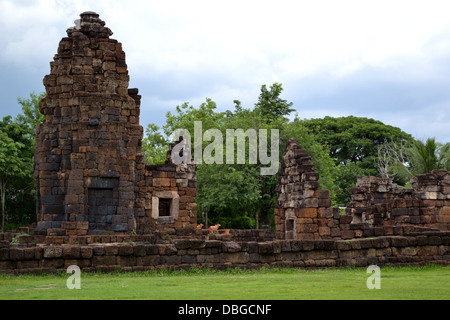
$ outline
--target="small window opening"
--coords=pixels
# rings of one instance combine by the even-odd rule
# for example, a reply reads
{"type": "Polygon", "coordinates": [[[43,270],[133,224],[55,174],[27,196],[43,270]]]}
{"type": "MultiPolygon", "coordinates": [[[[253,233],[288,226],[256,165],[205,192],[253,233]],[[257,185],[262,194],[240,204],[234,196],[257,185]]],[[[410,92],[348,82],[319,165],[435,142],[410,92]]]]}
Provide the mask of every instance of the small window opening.
{"type": "Polygon", "coordinates": [[[159,198],[159,216],[162,217],[166,216],[170,216],[171,208],[171,200],[173,199],[169,199],[159,198]]]}

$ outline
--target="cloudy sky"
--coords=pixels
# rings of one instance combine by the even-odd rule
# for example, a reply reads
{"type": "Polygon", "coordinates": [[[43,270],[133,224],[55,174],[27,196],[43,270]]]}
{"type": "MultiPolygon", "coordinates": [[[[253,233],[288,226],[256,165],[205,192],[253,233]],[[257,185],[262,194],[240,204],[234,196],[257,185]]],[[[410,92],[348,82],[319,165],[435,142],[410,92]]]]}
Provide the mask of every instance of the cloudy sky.
{"type": "Polygon", "coordinates": [[[16,97],[27,97],[31,91],[43,92],[42,78],[50,71],[49,63],[53,58],[60,40],[82,11],[96,11],[114,33],[113,38],[121,42],[126,53],[131,87],[138,87],[142,96],[141,125],[151,122],[164,125],[166,112],[185,102],[198,106],[208,97],[217,102],[219,110],[233,109],[233,99],[240,99],[245,107],[252,107],[257,100],[262,84],[283,83],[283,98],[293,102],[300,118],[316,118],[352,115],[373,118],[398,127],[420,139],[433,137],[442,142],[450,142],[450,2],[429,0],[352,1],[342,0],[289,1],[241,0],[216,1],[80,0],[0,0],[0,116],[15,115],[21,110],[16,97]]]}

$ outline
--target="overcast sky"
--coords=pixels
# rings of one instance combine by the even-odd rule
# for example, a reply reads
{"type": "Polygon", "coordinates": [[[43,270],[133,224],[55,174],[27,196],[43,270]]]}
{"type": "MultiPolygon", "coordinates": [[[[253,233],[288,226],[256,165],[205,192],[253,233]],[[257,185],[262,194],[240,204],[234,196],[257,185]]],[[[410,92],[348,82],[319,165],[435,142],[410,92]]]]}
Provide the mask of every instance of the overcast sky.
{"type": "Polygon", "coordinates": [[[419,139],[434,137],[441,142],[450,142],[450,1],[347,0],[269,1],[257,0],[200,1],[76,0],[0,0],[0,116],[15,115],[21,110],[16,97],[28,97],[29,93],[45,91],[41,79],[50,72],[49,64],[57,50],[58,43],[82,12],[89,10],[97,12],[114,33],[112,37],[122,43],[126,53],[131,87],[138,87],[142,96],[141,123],[144,127],[150,122],[160,125],[165,123],[165,114],[184,102],[197,106],[209,98],[216,102],[220,111],[233,108],[233,100],[240,99],[245,107],[252,107],[257,100],[261,86],[279,82],[283,84],[283,98],[292,101],[301,119],[351,115],[373,118],[398,127],[419,139]]]}

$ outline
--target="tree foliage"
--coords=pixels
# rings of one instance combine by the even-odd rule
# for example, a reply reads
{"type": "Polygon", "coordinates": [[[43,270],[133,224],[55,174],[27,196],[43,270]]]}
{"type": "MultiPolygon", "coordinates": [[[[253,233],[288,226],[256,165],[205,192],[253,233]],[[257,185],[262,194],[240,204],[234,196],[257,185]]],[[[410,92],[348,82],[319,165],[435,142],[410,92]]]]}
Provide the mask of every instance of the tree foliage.
{"type": "Polygon", "coordinates": [[[443,169],[450,170],[450,143],[438,143],[435,138],[428,138],[425,142],[420,140],[416,140],[408,144],[398,143],[386,140],[384,144],[378,147],[379,160],[378,165],[378,170],[383,177],[390,178],[403,185],[408,184],[410,179],[414,176],[420,174],[428,173],[436,169],[443,169]]]}
{"type": "Polygon", "coordinates": [[[413,138],[399,128],[387,125],[379,121],[362,117],[349,116],[337,118],[327,117],[320,119],[305,120],[304,125],[311,130],[321,144],[329,147],[330,151],[330,156],[335,160],[336,164],[346,165],[351,162],[356,163],[363,169],[369,169],[376,175],[376,165],[378,154],[377,146],[382,145],[387,138],[397,142],[412,142],[413,138]]]}
{"type": "MultiPolygon", "coordinates": [[[[18,181],[32,177],[32,167],[31,158],[27,157],[27,148],[23,143],[16,141],[8,136],[5,132],[0,131],[0,195],[2,219],[1,228],[4,232],[5,222],[5,206],[7,191],[11,191],[10,185],[14,186],[18,181]]],[[[13,131],[18,134],[20,126],[18,126],[17,130],[13,131]]],[[[15,196],[11,192],[7,192],[11,196],[15,196]]],[[[8,126],[11,128],[12,124],[8,126]]]]}
{"type": "MultiPolygon", "coordinates": [[[[349,117],[302,120],[297,116],[291,121],[287,118],[293,111],[291,103],[281,97],[283,89],[281,84],[275,83],[270,86],[263,85],[256,103],[251,107],[244,107],[239,100],[234,100],[233,110],[218,111],[216,103],[208,98],[196,108],[188,103],[177,106],[174,113],[167,112],[166,123],[161,128],[154,124],[147,125],[142,145],[148,164],[156,164],[165,162],[169,143],[177,138],[172,135],[178,129],[187,129],[191,134],[191,140],[195,138],[194,121],[200,121],[202,126],[202,138],[207,130],[214,129],[224,137],[222,144],[223,150],[227,150],[225,138],[229,129],[241,129],[244,133],[251,129],[258,133],[261,128],[269,132],[268,142],[270,151],[270,133],[273,128],[279,130],[280,140],[278,154],[281,159],[289,138],[295,138],[311,157],[319,176],[320,188],[329,190],[333,205],[344,206],[350,199],[349,189],[353,186],[360,175],[378,175],[392,178],[395,182],[406,183],[414,175],[441,168],[450,170],[450,143],[441,144],[430,138],[424,142],[415,140],[408,134],[397,128],[372,119],[356,117],[349,117]]],[[[208,212],[208,223],[219,223],[225,228],[251,228],[273,224],[273,210],[276,198],[275,191],[280,171],[273,175],[261,175],[261,168],[268,167],[259,161],[254,163],[249,160],[255,151],[250,149],[250,140],[246,137],[244,152],[245,162],[237,164],[238,154],[234,152],[234,164],[227,164],[224,152],[222,164],[208,164],[202,163],[197,166],[197,202],[200,219],[206,219],[204,213],[208,212]]],[[[32,172],[32,160],[35,142],[35,127],[44,120],[39,111],[39,102],[46,95],[32,93],[29,98],[17,98],[23,110],[15,119],[9,116],[0,121],[0,193],[2,204],[2,217],[7,217],[6,223],[18,225],[33,222],[35,218],[35,189],[32,172]]],[[[202,139],[202,152],[210,148],[213,141],[202,139]]],[[[238,139],[235,137],[233,150],[237,149],[238,139]]],[[[191,141],[191,151],[195,154],[195,144],[191,141]]]]}
{"type": "Polygon", "coordinates": [[[296,110],[290,108],[293,104],[292,102],[288,103],[287,100],[281,99],[280,96],[283,90],[281,83],[275,83],[270,86],[270,90],[267,89],[266,85],[262,85],[260,95],[258,101],[255,105],[255,110],[259,111],[263,118],[267,121],[271,121],[280,117],[288,116],[292,112],[296,110]]]}
{"type": "MultiPolygon", "coordinates": [[[[227,150],[225,139],[228,130],[242,129],[243,133],[252,128],[257,132],[261,129],[266,129],[268,133],[268,149],[271,150],[270,139],[270,133],[272,129],[278,129],[281,139],[278,152],[279,156],[283,155],[288,138],[295,138],[311,155],[322,178],[320,182],[324,188],[333,188],[332,170],[334,164],[327,151],[316,141],[311,133],[304,127],[298,118],[291,124],[286,117],[293,111],[292,104],[281,98],[282,88],[281,84],[276,83],[268,88],[263,84],[258,100],[252,108],[243,107],[239,100],[234,100],[234,110],[218,111],[216,103],[208,98],[198,108],[185,103],[177,107],[174,114],[169,112],[166,117],[166,123],[163,127],[165,135],[169,136],[178,129],[187,129],[191,134],[192,155],[195,155],[194,134],[194,121],[201,121],[203,134],[210,129],[217,129],[224,137],[223,150],[227,150]]],[[[197,166],[197,203],[200,214],[208,212],[208,217],[211,223],[219,223],[223,226],[231,228],[250,228],[257,227],[257,221],[266,226],[273,223],[273,211],[276,198],[275,190],[278,180],[279,172],[275,175],[261,175],[261,167],[267,167],[258,162],[254,164],[249,162],[251,153],[248,139],[245,139],[245,163],[237,164],[237,154],[234,152],[234,164],[227,164],[224,154],[223,164],[208,164],[202,163],[197,166]]],[[[202,151],[212,143],[203,139],[202,151]]],[[[237,147],[237,138],[234,142],[234,151],[237,147]]],[[[202,215],[199,219],[206,219],[202,215]]]]}
{"type": "Polygon", "coordinates": [[[15,117],[9,116],[4,117],[0,123],[0,193],[2,205],[2,229],[6,225],[15,226],[30,223],[35,221],[35,205],[36,201],[35,196],[35,187],[33,175],[33,156],[35,144],[36,126],[43,121],[44,117],[39,113],[39,103],[46,93],[37,94],[32,92],[29,98],[18,98],[18,102],[22,107],[22,112],[15,117]]]}
{"type": "Polygon", "coordinates": [[[166,154],[168,150],[167,146],[169,142],[167,138],[160,132],[160,128],[155,124],[149,123],[145,131],[145,135],[142,141],[142,149],[146,156],[146,164],[161,164],[165,162],[166,158],[166,154]]]}
{"type": "Polygon", "coordinates": [[[327,117],[320,119],[303,120],[302,124],[314,134],[316,140],[323,146],[329,150],[329,155],[334,161],[336,166],[331,175],[335,182],[333,186],[335,201],[339,206],[345,206],[350,200],[350,194],[349,189],[355,185],[358,177],[364,175],[380,175],[377,169],[379,162],[379,146],[383,145],[387,139],[399,144],[408,144],[415,140],[410,135],[404,132],[399,128],[387,125],[379,121],[362,117],[349,116],[339,118],[327,117]]]}
{"type": "Polygon", "coordinates": [[[44,121],[44,115],[41,114],[39,110],[39,104],[41,100],[45,97],[46,93],[44,92],[38,94],[32,91],[29,98],[22,98],[20,97],[17,99],[19,104],[22,106],[22,114],[17,115],[16,119],[17,123],[24,124],[33,130],[35,136],[35,130],[36,126],[44,121]]]}

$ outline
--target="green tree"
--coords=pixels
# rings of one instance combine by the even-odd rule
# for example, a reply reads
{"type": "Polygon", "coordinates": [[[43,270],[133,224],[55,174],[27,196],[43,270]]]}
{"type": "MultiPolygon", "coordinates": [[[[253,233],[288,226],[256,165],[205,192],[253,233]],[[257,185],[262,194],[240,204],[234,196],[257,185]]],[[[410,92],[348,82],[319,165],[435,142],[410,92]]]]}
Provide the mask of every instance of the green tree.
{"type": "Polygon", "coordinates": [[[335,186],[334,184],[335,192],[335,196],[336,204],[341,207],[345,207],[351,200],[350,188],[356,185],[357,178],[368,174],[367,169],[360,168],[357,163],[351,162],[346,165],[339,165],[335,167],[335,186]]]}
{"type": "Polygon", "coordinates": [[[284,138],[283,146],[285,146],[290,137],[291,138],[295,139],[300,145],[311,157],[317,173],[319,173],[319,185],[321,189],[328,189],[330,193],[330,198],[335,206],[339,203],[336,201],[339,190],[335,182],[338,177],[336,170],[336,166],[330,154],[329,146],[321,144],[317,139],[316,135],[312,133],[308,127],[304,125],[304,121],[301,120],[296,116],[294,120],[285,126],[283,133],[283,140],[284,138]]]}
{"type": "Polygon", "coordinates": [[[28,126],[33,129],[34,135],[36,126],[44,121],[44,115],[40,114],[39,107],[40,102],[46,95],[45,91],[38,94],[32,91],[29,98],[17,98],[18,102],[22,107],[22,113],[17,116],[16,121],[21,124],[24,124],[28,126]]]}
{"type": "Polygon", "coordinates": [[[8,223],[12,226],[27,224],[34,221],[36,209],[35,187],[33,173],[33,159],[36,135],[36,126],[43,121],[44,117],[39,111],[39,103],[46,93],[31,93],[29,98],[18,98],[18,101],[22,108],[22,112],[15,117],[9,116],[4,117],[0,123],[0,133],[2,137],[0,156],[1,159],[0,170],[2,205],[2,220],[4,229],[4,223],[8,223]]]}
{"type": "Polygon", "coordinates": [[[259,111],[266,121],[272,121],[281,117],[287,116],[295,110],[290,108],[293,104],[292,102],[287,103],[287,100],[281,99],[280,96],[283,90],[281,83],[275,83],[270,86],[270,90],[267,89],[266,85],[262,85],[260,95],[258,101],[255,105],[257,111],[259,111]]]}
{"type": "MultiPolygon", "coordinates": [[[[263,226],[269,224],[269,216],[273,211],[274,199],[274,192],[277,181],[276,176],[261,176],[261,163],[249,163],[250,152],[248,139],[245,143],[245,164],[236,164],[237,153],[234,154],[234,164],[226,164],[226,156],[224,151],[223,164],[201,164],[197,166],[197,204],[200,212],[208,212],[208,216],[216,223],[229,227],[255,227],[255,221],[260,215],[263,226]]],[[[253,129],[257,132],[261,129],[267,129],[270,135],[270,129],[281,129],[288,120],[283,117],[290,112],[289,108],[292,104],[280,98],[282,90],[281,84],[273,84],[268,91],[265,85],[261,87],[261,94],[253,109],[242,107],[240,100],[234,100],[235,107],[233,111],[218,112],[216,103],[209,98],[197,108],[186,103],[177,107],[175,115],[169,112],[166,117],[166,124],[163,128],[166,136],[170,136],[177,129],[187,129],[191,134],[191,147],[192,155],[195,155],[194,134],[194,121],[202,121],[202,135],[209,129],[218,129],[224,138],[223,145],[223,151],[227,149],[225,139],[228,129],[241,129],[245,132],[249,129],[253,129]]],[[[203,139],[202,152],[212,143],[203,139]]],[[[235,151],[237,144],[237,138],[234,142],[235,151]]]]}
{"type": "Polygon", "coordinates": [[[429,138],[424,142],[417,140],[413,145],[410,161],[413,174],[426,173],[430,172],[436,169],[443,169],[450,170],[450,143],[443,144],[436,141],[435,138],[429,138]]]}
{"type": "Polygon", "coordinates": [[[392,146],[384,151],[387,155],[388,171],[392,176],[397,178],[405,184],[415,175],[428,173],[436,169],[443,169],[450,170],[450,143],[440,143],[435,140],[435,138],[428,138],[425,142],[418,140],[403,148],[397,145],[392,146]]]}
{"type": "MultiPolygon", "coordinates": [[[[168,113],[166,119],[166,124],[163,128],[167,137],[177,129],[187,129],[191,135],[193,141],[194,121],[202,121],[202,133],[209,129],[218,129],[224,138],[228,129],[241,129],[245,132],[249,129],[253,129],[257,132],[261,129],[266,129],[270,135],[271,129],[278,129],[281,137],[279,148],[279,157],[283,155],[288,138],[296,138],[305,150],[311,154],[313,161],[321,177],[320,182],[322,187],[332,189],[334,179],[332,174],[334,166],[334,162],[330,157],[327,149],[317,142],[314,137],[298,118],[291,125],[286,117],[290,113],[292,104],[281,98],[282,88],[281,84],[276,83],[268,90],[266,86],[262,86],[260,95],[253,108],[245,108],[239,100],[234,100],[234,109],[218,113],[216,103],[209,98],[197,108],[186,103],[176,108],[176,114],[168,113]]],[[[208,217],[214,222],[230,228],[245,228],[258,227],[260,223],[264,226],[273,224],[273,211],[276,199],[276,188],[279,174],[263,176],[260,169],[264,167],[259,161],[255,164],[248,162],[251,154],[248,140],[246,140],[245,151],[246,162],[242,164],[237,164],[235,152],[235,164],[220,164],[201,164],[197,166],[197,204],[200,212],[208,212],[208,217]]],[[[202,151],[212,142],[203,140],[202,151]]],[[[193,155],[196,148],[191,141],[193,155]]],[[[236,151],[237,139],[233,144],[236,151]]],[[[225,140],[223,148],[226,150],[225,140]]]]}
{"type": "Polygon", "coordinates": [[[302,123],[314,135],[316,140],[325,148],[329,150],[329,154],[336,164],[335,169],[330,173],[335,182],[332,187],[337,205],[341,206],[345,206],[350,199],[349,189],[354,186],[359,176],[366,175],[373,175],[378,176],[379,160],[379,150],[380,146],[384,145],[386,140],[390,140],[400,144],[407,144],[413,141],[412,136],[404,132],[399,128],[387,125],[379,121],[362,117],[349,116],[337,118],[327,117],[320,119],[303,120],[302,123]]]}
{"type": "Polygon", "coordinates": [[[362,169],[369,169],[372,174],[377,174],[376,165],[378,154],[377,146],[381,145],[388,139],[399,143],[404,142],[408,143],[413,141],[412,136],[404,132],[399,128],[387,125],[379,121],[362,117],[349,116],[337,118],[327,117],[319,119],[304,120],[304,124],[316,137],[321,144],[328,147],[330,151],[330,155],[335,161],[337,165],[345,165],[350,162],[357,163],[362,169]]]}
{"type": "Polygon", "coordinates": [[[159,132],[160,129],[157,125],[150,123],[145,130],[145,136],[142,141],[142,149],[146,156],[146,164],[161,164],[165,162],[166,158],[166,154],[168,150],[168,144],[169,142],[162,133],[159,132]]]}
{"type": "Polygon", "coordinates": [[[25,146],[21,143],[13,140],[5,133],[0,131],[0,192],[2,216],[2,222],[1,227],[3,233],[5,225],[5,209],[6,193],[8,185],[12,179],[25,177],[31,175],[31,166],[30,159],[24,155],[23,150],[25,146]]]}

